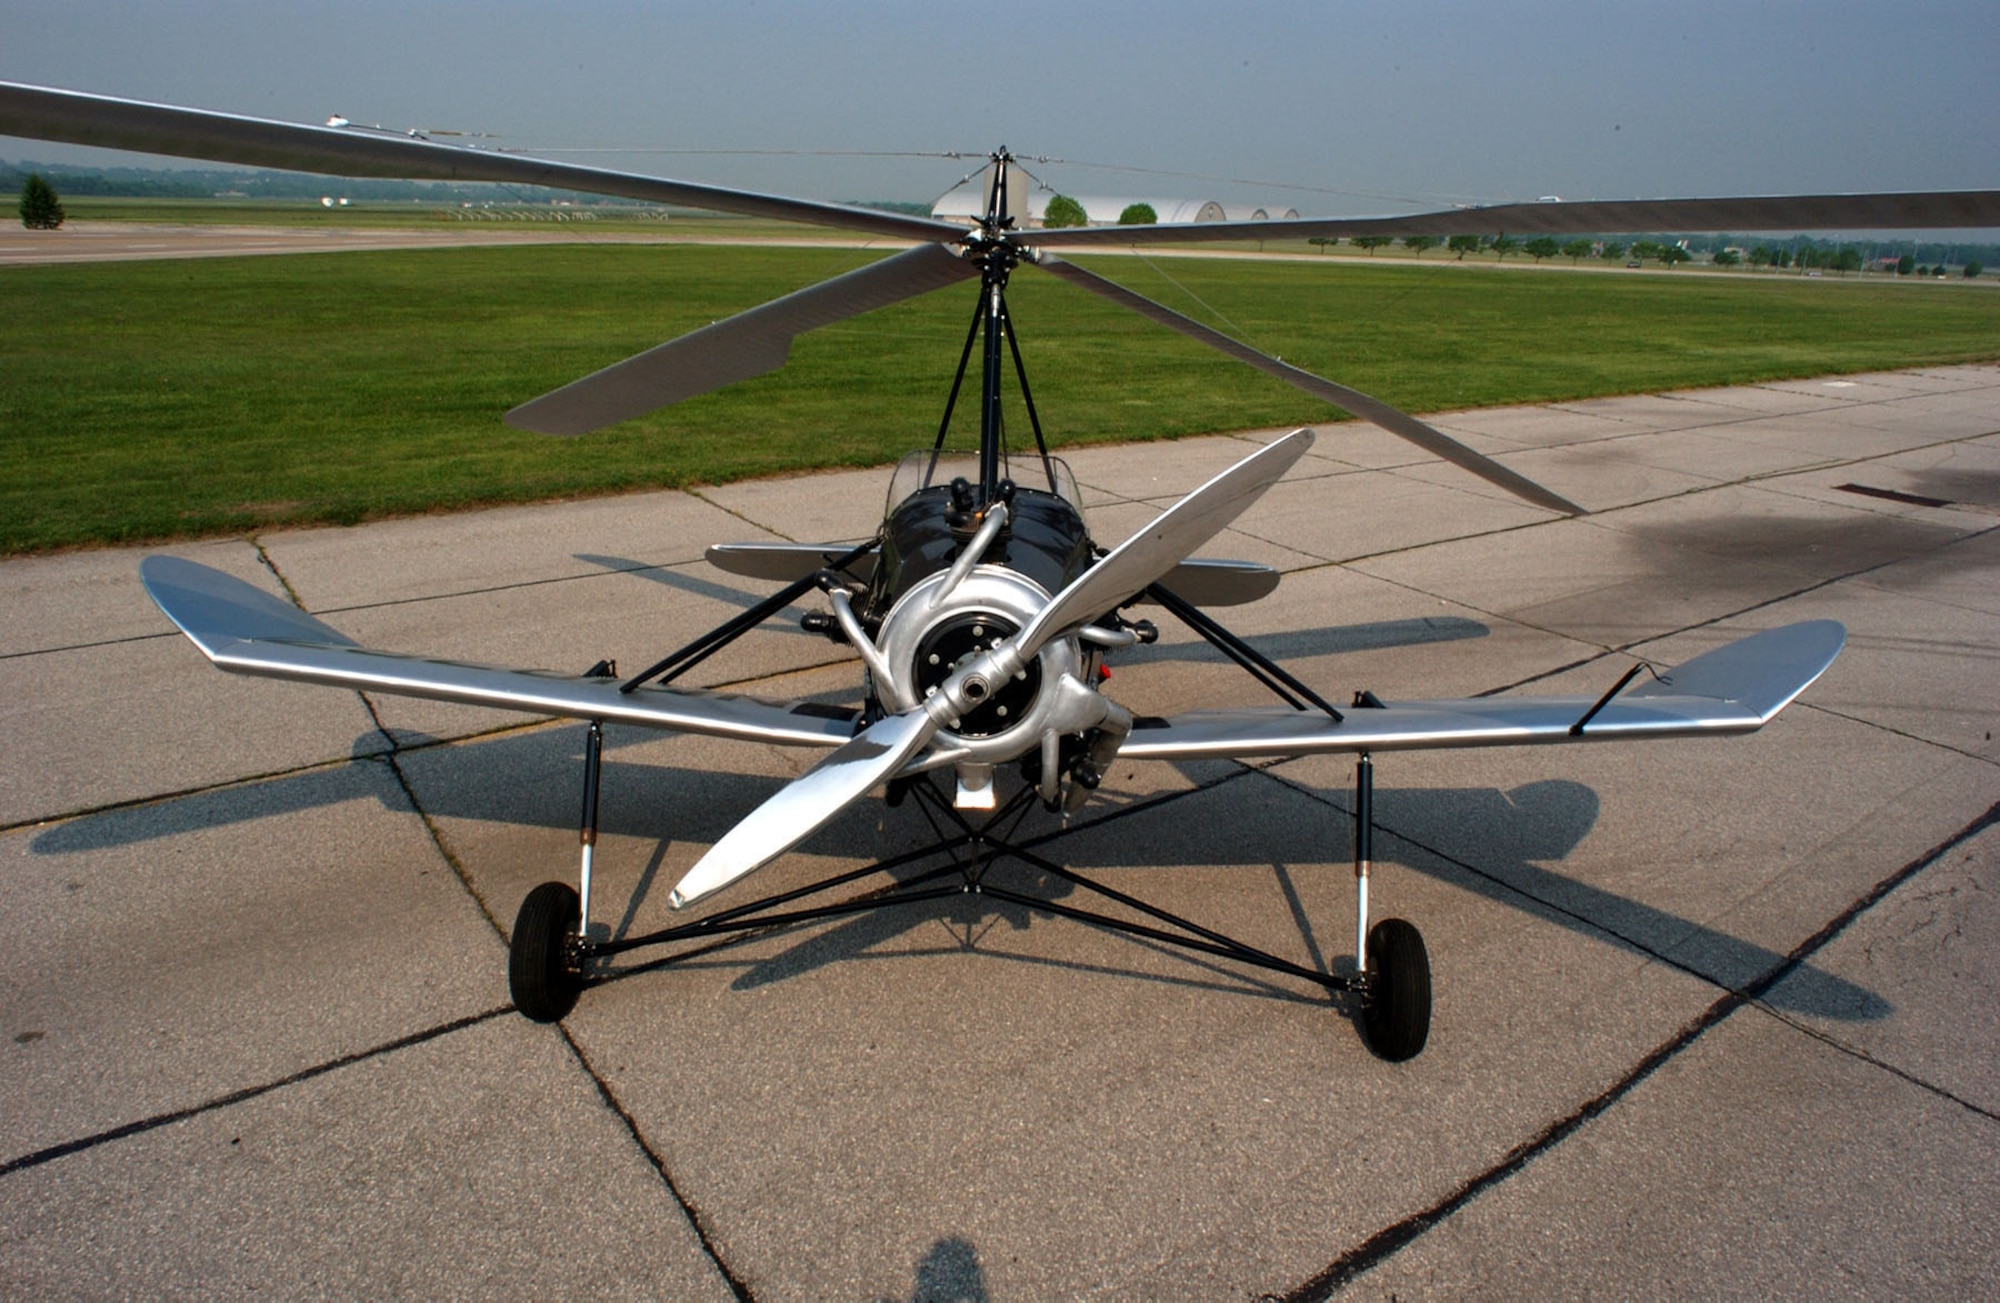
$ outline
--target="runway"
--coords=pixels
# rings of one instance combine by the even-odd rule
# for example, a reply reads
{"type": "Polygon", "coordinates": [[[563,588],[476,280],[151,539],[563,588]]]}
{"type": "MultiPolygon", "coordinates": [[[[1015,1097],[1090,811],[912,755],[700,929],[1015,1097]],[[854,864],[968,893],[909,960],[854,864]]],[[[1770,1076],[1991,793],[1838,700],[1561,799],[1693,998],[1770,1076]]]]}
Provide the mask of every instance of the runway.
{"type": "MultiPolygon", "coordinates": [[[[703,1298],[1991,1296],[2000,1290],[2000,383],[1988,364],[1433,416],[1439,427],[1592,510],[1558,520],[1364,425],[1327,426],[1307,459],[1205,553],[1268,562],[1286,573],[1271,598],[1218,615],[1332,700],[1603,691],[1639,658],[1664,667],[1746,633],[1810,618],[1845,622],[1848,649],[1798,703],[1750,738],[1378,756],[1373,908],[1421,926],[1436,970],[1436,1023],[1420,1058],[1384,1064],[1322,991],[975,897],[762,934],[596,986],[561,1026],[533,1025],[507,1008],[505,931],[532,885],[575,875],[583,726],[217,674],[144,598],[132,549],[0,561],[6,761],[0,772],[0,1097],[0,1284],[8,1295],[448,1294],[703,1298]]],[[[165,547],[289,597],[365,645],[579,673],[603,656],[637,668],[771,590],[703,563],[712,541],[859,539],[875,529],[888,476],[879,469],[165,547]]],[[[1351,759],[1322,756],[1260,765],[1120,763],[1050,858],[1323,971],[1352,967],[1351,759]]],[[[619,935],[665,925],[667,890],[711,842],[814,757],[799,751],[609,729],[595,921],[619,935]]],[[[1075,452],[1094,536],[1109,546],[1273,431],[1075,452]]],[[[693,680],[765,695],[854,702],[859,664],[791,619],[702,665],[693,680]]],[[[1116,658],[1107,691],[1140,714],[1263,702],[1256,684],[1163,618],[1161,643],[1116,658]]],[[[770,891],[915,845],[928,831],[916,809],[868,800],[757,878],[770,891]]],[[[1015,888],[1066,904],[1065,884],[1010,869],[1015,888]]]]}

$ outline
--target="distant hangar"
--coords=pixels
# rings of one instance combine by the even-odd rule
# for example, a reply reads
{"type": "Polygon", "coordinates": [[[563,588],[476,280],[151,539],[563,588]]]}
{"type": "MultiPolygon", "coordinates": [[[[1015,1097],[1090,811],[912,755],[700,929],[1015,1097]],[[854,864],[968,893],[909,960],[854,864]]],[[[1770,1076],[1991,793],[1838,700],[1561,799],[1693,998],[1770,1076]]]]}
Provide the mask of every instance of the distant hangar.
{"type": "MultiPolygon", "coordinates": [[[[1070,195],[1082,207],[1091,225],[1117,225],[1120,215],[1132,204],[1147,204],[1156,212],[1159,224],[1182,224],[1296,218],[1301,216],[1295,208],[1232,204],[1209,200],[1133,196],[1119,197],[1070,195]]],[[[932,216],[940,220],[976,223],[984,213],[983,175],[946,193],[933,205],[932,216]]],[[[1048,202],[1056,196],[1055,191],[1036,189],[1027,197],[1027,225],[1041,227],[1048,202]]]]}

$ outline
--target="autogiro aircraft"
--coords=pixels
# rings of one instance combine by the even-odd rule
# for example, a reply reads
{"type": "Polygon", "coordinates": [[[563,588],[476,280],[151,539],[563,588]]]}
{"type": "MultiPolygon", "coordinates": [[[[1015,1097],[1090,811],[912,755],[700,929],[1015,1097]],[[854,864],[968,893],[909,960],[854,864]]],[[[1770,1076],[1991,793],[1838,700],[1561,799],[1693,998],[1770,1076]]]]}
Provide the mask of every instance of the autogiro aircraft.
{"type": "Polygon", "coordinates": [[[1383,402],[1269,356],[1065,260],[1052,250],[1254,239],[2000,226],[2000,191],[1511,204],[1404,216],[1067,229],[1025,227],[1024,169],[1002,148],[984,170],[984,215],[970,225],[590,168],[348,124],[298,125],[0,82],[0,134],[337,175],[539,185],[825,226],[908,243],[904,251],[667,342],[515,408],[504,419],[525,430],[575,436],[781,367],[796,335],[936,289],[977,282],[975,307],[936,443],[898,466],[878,533],[857,545],[736,544],[710,548],[707,558],[726,572],[784,584],[766,600],[635,675],[604,661],[579,676],[442,662],[365,649],[310,615],[236,579],[175,557],[148,557],[141,578],[157,605],[218,668],[231,672],[496,707],[587,722],[579,884],[540,884],[522,902],[510,941],[510,988],[519,1011],[539,1021],[561,1019],[614,954],[971,893],[1274,971],[1349,995],[1367,1045],[1386,1060],[1410,1059],[1426,1045],[1432,1008],[1429,959],[1418,929],[1398,918],[1369,923],[1373,752],[1722,735],[1756,731],[1828,668],[1846,636],[1836,622],[1802,623],[1749,636],[1633,685],[1639,664],[1597,696],[1383,702],[1363,691],[1338,708],[1218,623],[1208,609],[1253,601],[1274,589],[1279,575],[1265,566],[1193,556],[1291,468],[1315,438],[1304,428],[1259,448],[1107,552],[1087,531],[1073,478],[1047,448],[1006,304],[1009,277],[1026,263],[1262,370],[1555,514],[1583,509],[1383,402]],[[1293,756],[1319,752],[1355,753],[1356,971],[1323,973],[1245,944],[1082,876],[1008,839],[1035,803],[1065,816],[1085,803],[1112,761],[1293,756]],[[677,909],[733,887],[879,787],[893,806],[914,795],[940,833],[929,847],[644,936],[600,940],[588,927],[603,729],[610,722],[828,751],[712,845],[672,891],[677,909]],[[826,602],[804,625],[852,648],[862,665],[858,710],[671,687],[674,677],[816,589],[826,602]],[[1143,602],[1181,620],[1282,698],[1283,704],[1138,719],[1102,692],[1105,656],[1158,635],[1152,622],[1125,614],[1143,602]],[[1128,914],[1104,914],[1012,890],[987,871],[1008,858],[1120,904],[1128,914]],[[981,355],[977,458],[945,452],[946,431],[976,346],[981,355]],[[1001,405],[1010,361],[1035,443],[1033,453],[1009,449],[1001,405]],[[796,901],[896,869],[891,887],[803,908],[796,901]]]}

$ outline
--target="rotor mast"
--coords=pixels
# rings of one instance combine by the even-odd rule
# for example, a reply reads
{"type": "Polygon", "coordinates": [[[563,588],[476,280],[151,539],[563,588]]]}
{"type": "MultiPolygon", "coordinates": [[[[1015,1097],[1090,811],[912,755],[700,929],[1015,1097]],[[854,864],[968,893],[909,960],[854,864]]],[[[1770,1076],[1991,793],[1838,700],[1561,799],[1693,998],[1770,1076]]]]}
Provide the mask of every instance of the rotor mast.
{"type": "Polygon", "coordinates": [[[982,510],[999,497],[1003,435],[1001,400],[1004,340],[1007,327],[1004,290],[1022,252],[1007,234],[1017,227],[1016,197],[1012,192],[1013,157],[1004,145],[992,155],[986,209],[975,246],[982,277],[983,335],[979,497],[982,510]]]}

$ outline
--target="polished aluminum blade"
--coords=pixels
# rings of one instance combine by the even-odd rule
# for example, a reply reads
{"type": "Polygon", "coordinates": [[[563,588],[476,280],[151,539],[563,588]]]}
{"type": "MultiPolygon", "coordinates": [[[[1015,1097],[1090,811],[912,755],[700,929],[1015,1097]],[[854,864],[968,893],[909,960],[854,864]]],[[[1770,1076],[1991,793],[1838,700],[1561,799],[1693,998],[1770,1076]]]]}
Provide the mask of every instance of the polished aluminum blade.
{"type": "Polygon", "coordinates": [[[1054,256],[1044,253],[1037,264],[1063,279],[1211,347],[1386,430],[1540,507],[1570,515],[1586,514],[1583,508],[1401,411],[1362,392],[1305,371],[1259,351],[1096,274],[1054,256]]]}
{"type": "Polygon", "coordinates": [[[352,127],[309,126],[0,81],[0,135],[4,135],[340,176],[530,184],[840,228],[904,239],[951,242],[965,237],[963,227],[930,219],[600,169],[430,141],[417,136],[352,127]]]}
{"type": "Polygon", "coordinates": [[[1516,203],[1451,209],[1407,216],[1301,219],[1038,230],[1014,237],[1022,245],[1077,248],[1248,240],[1296,240],[1366,236],[1452,235],[1517,236],[1726,231],[1730,232],[1974,228],[2000,226],[2000,190],[1516,203]]]}
{"type": "Polygon", "coordinates": [[[733,383],[773,372],[785,364],[794,338],[799,334],[980,275],[979,270],[940,244],[925,244],[759,306],[640,353],[512,409],[503,419],[515,427],[552,435],[579,435],[733,383]]]}
{"type": "Polygon", "coordinates": [[[1031,657],[1050,639],[1110,611],[1174,569],[1240,515],[1304,455],[1314,441],[1312,431],[1301,429],[1265,446],[1197,488],[1104,557],[1049,602],[1015,637],[1023,658],[1031,657]]]}
{"type": "Polygon", "coordinates": [[[740,822],[709,850],[676,885],[669,902],[678,909],[720,890],[782,854],[827,823],[872,788],[891,777],[929,743],[938,726],[923,709],[881,719],[780,790],[740,822]]]}

